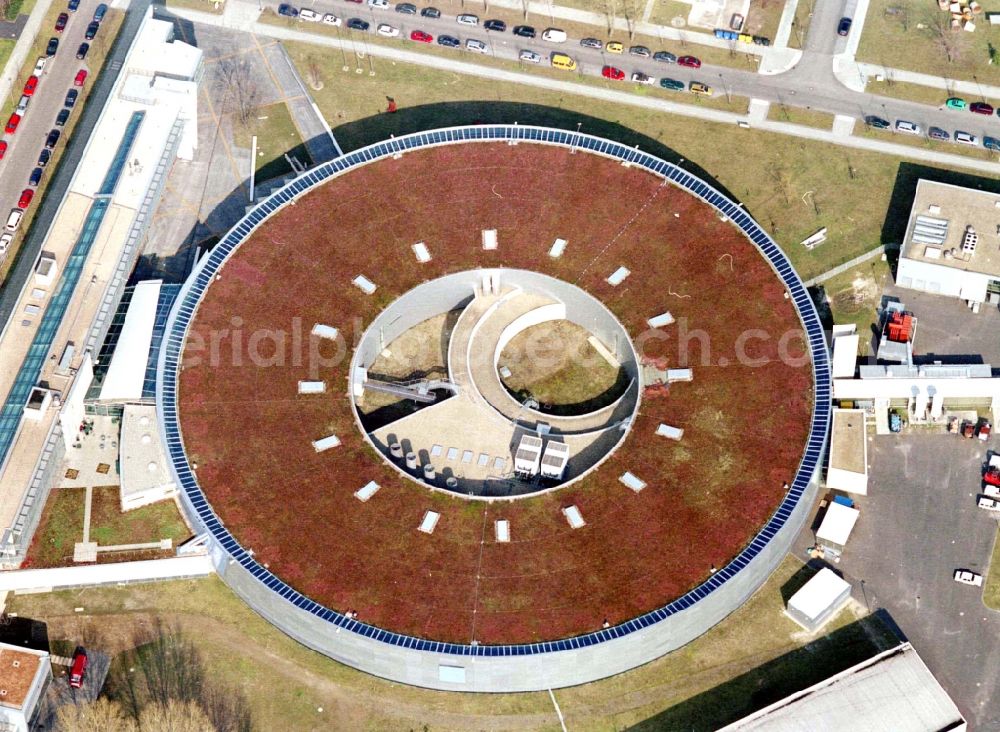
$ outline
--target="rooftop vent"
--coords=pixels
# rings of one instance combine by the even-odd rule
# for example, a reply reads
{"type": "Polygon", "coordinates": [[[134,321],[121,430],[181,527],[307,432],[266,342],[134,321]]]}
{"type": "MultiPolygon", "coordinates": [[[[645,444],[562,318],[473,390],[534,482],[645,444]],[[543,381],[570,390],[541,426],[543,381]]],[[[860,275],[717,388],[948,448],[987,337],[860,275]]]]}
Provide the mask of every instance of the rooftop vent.
{"type": "Polygon", "coordinates": [[[368,501],[379,489],[380,487],[376,482],[371,481],[354,493],[355,497],[364,502],[368,501]]]}
{"type": "Polygon", "coordinates": [[[428,534],[432,534],[436,525],[440,518],[440,514],[433,511],[427,511],[419,527],[419,531],[428,534]]]}
{"type": "Polygon", "coordinates": [[[972,226],[968,224],[963,235],[962,248],[963,253],[970,254],[974,254],[978,240],[978,235],[972,226]]]}
{"type": "Polygon", "coordinates": [[[496,229],[482,230],[482,248],[485,250],[494,250],[498,248],[497,233],[496,229]]]}
{"type": "Polygon", "coordinates": [[[325,392],[325,382],[321,381],[298,381],[298,394],[316,394],[325,392]]]}
{"type": "Polygon", "coordinates": [[[571,528],[575,529],[583,527],[586,524],[576,504],[563,508],[562,511],[568,522],[571,528]]]}
{"type": "Polygon", "coordinates": [[[623,282],[630,274],[630,270],[623,266],[621,266],[610,276],[608,277],[607,282],[613,286],[617,286],[623,282]]]}
{"type": "Polygon", "coordinates": [[[341,445],[339,438],[335,435],[330,435],[330,436],[314,441],[313,446],[316,452],[322,452],[337,446],[341,445]]]}
{"type": "Polygon", "coordinates": [[[557,238],[554,242],[549,252],[549,256],[553,258],[559,258],[565,250],[567,243],[566,239],[557,238]]]}
{"type": "Polygon", "coordinates": [[[630,472],[626,472],[620,476],[620,481],[630,489],[637,493],[645,488],[647,484],[636,476],[630,472]]]}
{"type": "Polygon", "coordinates": [[[661,423],[656,430],[656,435],[674,440],[679,440],[682,438],[684,430],[681,428],[671,426],[661,423]]]}
{"type": "Polygon", "coordinates": [[[324,338],[333,340],[338,337],[338,329],[332,326],[316,323],[312,329],[311,334],[321,338],[324,338]]]}
{"type": "Polygon", "coordinates": [[[647,320],[647,322],[651,328],[658,328],[672,324],[674,322],[674,318],[670,312],[665,312],[647,320]]]}
{"type": "Polygon", "coordinates": [[[425,263],[431,261],[431,256],[425,242],[418,242],[411,247],[419,263],[425,263]]]}
{"type": "Polygon", "coordinates": [[[359,275],[352,280],[352,282],[355,286],[362,290],[365,294],[370,295],[376,291],[376,285],[370,280],[364,276],[359,275]]]}
{"type": "Polygon", "coordinates": [[[510,535],[509,520],[497,520],[495,523],[495,529],[496,541],[499,543],[508,543],[510,540],[510,535]]]}

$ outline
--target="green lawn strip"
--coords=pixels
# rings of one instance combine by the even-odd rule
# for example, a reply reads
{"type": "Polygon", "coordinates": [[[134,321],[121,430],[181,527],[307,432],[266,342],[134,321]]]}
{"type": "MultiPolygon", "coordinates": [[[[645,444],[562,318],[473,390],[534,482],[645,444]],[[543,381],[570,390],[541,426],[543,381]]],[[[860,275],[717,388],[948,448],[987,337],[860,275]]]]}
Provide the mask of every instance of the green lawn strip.
{"type": "Polygon", "coordinates": [[[0,39],[0,67],[4,67],[6,64],[16,44],[16,41],[9,39],[0,39]]]}
{"type": "Polygon", "coordinates": [[[162,501],[125,512],[121,511],[118,486],[94,488],[93,493],[91,514],[90,539],[102,546],[153,542],[169,538],[176,544],[191,535],[174,501],[162,501]]]}
{"type": "MultiPolygon", "coordinates": [[[[649,22],[659,25],[674,27],[672,21],[676,18],[682,18],[686,23],[691,11],[691,4],[680,0],[656,0],[654,7],[649,18],[649,22]]],[[[695,29],[688,29],[697,32],[695,29]]]]}
{"type": "Polygon", "coordinates": [[[233,123],[233,141],[236,146],[251,150],[251,136],[257,135],[257,160],[256,181],[263,182],[290,173],[292,169],[284,157],[286,153],[311,166],[311,159],[291,116],[287,106],[283,101],[255,110],[254,116],[245,127],[236,119],[233,123]]]}
{"type": "MultiPolygon", "coordinates": [[[[931,177],[967,185],[997,186],[997,182],[906,163],[901,158],[729,125],[692,120],[660,112],[566,94],[375,59],[376,76],[343,72],[329,58],[340,59],[340,51],[294,42],[285,45],[303,73],[308,57],[321,64],[325,88],[312,92],[342,147],[348,151],[389,137],[444,126],[483,122],[537,124],[582,131],[631,144],[687,167],[712,179],[742,202],[783,247],[803,277],[818,275],[883,243],[901,239],[916,177],[931,177]],[[798,243],[825,225],[829,240],[810,252],[798,243]],[[399,112],[385,114],[387,94],[397,100],[399,112]]],[[[687,100],[689,95],[674,94],[670,99],[687,100]]]]}
{"type": "Polygon", "coordinates": [[[990,64],[990,43],[995,48],[1000,47],[1000,29],[990,24],[984,13],[975,17],[976,28],[974,32],[953,31],[948,26],[951,17],[948,12],[939,10],[935,3],[912,0],[872,0],[866,16],[857,60],[949,78],[996,84],[999,79],[995,64],[990,64]]]}
{"type": "MultiPolygon", "coordinates": [[[[93,87],[102,69],[108,52],[112,46],[124,19],[124,12],[116,9],[109,9],[96,38],[92,41],[87,60],[89,71],[88,82],[79,89],[78,99],[66,124],[62,129],[60,142],[53,150],[40,184],[36,190],[32,206],[27,209],[4,262],[0,264],[0,283],[4,280],[16,261],[19,247],[30,231],[35,215],[46,199],[48,182],[56,173],[68,141],[71,137],[93,87]]],[[[0,120],[6,121],[14,110],[20,97],[20,92],[33,70],[38,57],[43,56],[49,35],[40,34],[27,58],[14,86],[13,90],[0,111],[0,120]]],[[[34,131],[41,135],[45,128],[55,121],[33,119],[30,108],[16,134],[30,134],[34,131]]],[[[55,22],[54,13],[62,12],[62,6],[54,6],[44,22],[55,22]]],[[[39,152],[43,141],[39,139],[39,152]]],[[[45,84],[44,78],[40,86],[45,84]]]]}
{"type": "MultiPolygon", "coordinates": [[[[181,621],[189,638],[199,646],[213,675],[226,685],[240,688],[250,702],[258,728],[325,729],[435,729],[560,729],[547,693],[481,695],[438,692],[387,682],[341,665],[296,643],[251,611],[215,577],[199,581],[182,581],[15,596],[8,601],[8,611],[49,623],[50,638],[57,642],[87,623],[128,640],[127,623],[145,621],[152,615],[181,621]]],[[[684,648],[636,669],[600,681],[555,692],[569,727],[575,730],[619,729],[641,723],[640,729],[712,729],[896,644],[889,631],[871,617],[857,622],[850,611],[841,612],[821,637],[807,644],[801,629],[781,613],[784,600],[811,572],[789,556],[762,588],[740,609],[684,648]]]]}
{"type": "Polygon", "coordinates": [[[788,41],[788,47],[795,49],[802,49],[807,36],[814,11],[815,4],[815,0],[798,0],[795,11],[792,25],[792,29],[788,41]]]}
{"type": "Polygon", "coordinates": [[[983,590],[983,602],[989,608],[1000,611],[1000,529],[998,529],[998,536],[995,538],[988,569],[985,580],[983,590]]]}
{"type": "Polygon", "coordinates": [[[835,324],[856,324],[859,337],[859,355],[868,356],[873,329],[877,324],[876,310],[879,305],[883,288],[891,274],[891,262],[897,255],[890,251],[885,262],[878,256],[815,286],[822,294],[820,306],[821,311],[825,303],[835,324]]]}
{"type": "Polygon", "coordinates": [[[773,41],[776,35],[785,3],[780,0],[751,0],[749,10],[742,31],[752,35],[765,37],[773,41]]]}
{"type": "Polygon", "coordinates": [[[768,114],[768,120],[798,124],[825,130],[831,129],[834,121],[834,114],[775,103],[771,103],[768,114]]]}
{"type": "Polygon", "coordinates": [[[24,567],[37,568],[64,566],[72,563],[75,542],[82,541],[85,498],[85,488],[68,488],[51,490],[27,554],[24,567]]]}
{"type": "Polygon", "coordinates": [[[171,8],[189,9],[216,15],[221,15],[224,11],[224,2],[217,2],[214,0],[166,0],[166,7],[171,8]]]}
{"type": "MultiPolygon", "coordinates": [[[[954,94],[944,90],[919,84],[886,80],[880,81],[870,79],[865,88],[866,93],[874,95],[909,100],[944,108],[946,100],[953,96],[963,98],[969,103],[977,101],[985,101],[996,107],[1000,106],[1000,100],[955,92],[954,94]]],[[[954,110],[955,121],[954,126],[960,128],[970,113],[966,110],[954,110]]]]}

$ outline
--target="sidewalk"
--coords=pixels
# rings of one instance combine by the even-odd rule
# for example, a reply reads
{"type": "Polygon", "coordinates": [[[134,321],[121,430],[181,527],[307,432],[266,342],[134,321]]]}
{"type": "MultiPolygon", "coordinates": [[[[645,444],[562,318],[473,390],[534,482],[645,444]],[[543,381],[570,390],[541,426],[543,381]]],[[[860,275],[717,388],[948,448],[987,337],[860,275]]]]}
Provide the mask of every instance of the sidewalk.
{"type": "Polygon", "coordinates": [[[977,97],[986,97],[1000,100],[1000,86],[986,84],[970,81],[948,79],[931,75],[899,69],[884,67],[880,65],[861,62],[856,65],[860,72],[866,79],[880,75],[898,82],[906,82],[941,89],[948,93],[961,93],[977,97]]]}

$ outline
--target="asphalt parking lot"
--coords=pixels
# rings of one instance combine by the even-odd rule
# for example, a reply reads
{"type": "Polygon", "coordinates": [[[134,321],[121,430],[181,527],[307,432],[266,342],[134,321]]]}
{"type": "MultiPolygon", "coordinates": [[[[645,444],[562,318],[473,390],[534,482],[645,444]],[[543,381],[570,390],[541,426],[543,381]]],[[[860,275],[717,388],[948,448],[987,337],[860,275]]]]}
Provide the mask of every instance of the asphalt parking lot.
{"type": "Polygon", "coordinates": [[[1000,449],[1000,440],[987,443],[943,433],[938,431],[869,437],[869,495],[856,498],[861,515],[838,568],[855,585],[855,596],[872,610],[885,608],[968,719],[972,730],[1000,729],[1000,685],[995,672],[1000,666],[1000,614],[983,606],[980,589],[955,583],[952,576],[955,568],[967,568],[985,574],[997,529],[995,516],[976,506],[981,470],[988,449],[1000,449]]]}

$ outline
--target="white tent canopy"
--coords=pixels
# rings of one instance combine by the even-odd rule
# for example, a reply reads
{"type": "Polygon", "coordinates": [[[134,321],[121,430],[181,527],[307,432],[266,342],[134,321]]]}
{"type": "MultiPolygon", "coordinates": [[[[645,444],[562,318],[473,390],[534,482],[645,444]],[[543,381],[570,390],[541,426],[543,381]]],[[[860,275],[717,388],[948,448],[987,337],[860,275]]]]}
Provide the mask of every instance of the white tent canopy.
{"type": "Polygon", "coordinates": [[[857,520],[860,512],[856,509],[835,502],[830,504],[825,515],[822,523],[816,535],[818,540],[824,540],[843,547],[847,542],[857,520]]]}
{"type": "Polygon", "coordinates": [[[118,341],[100,392],[100,399],[126,401],[141,399],[161,284],[160,280],[141,282],[135,286],[118,341]]]}

